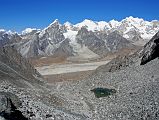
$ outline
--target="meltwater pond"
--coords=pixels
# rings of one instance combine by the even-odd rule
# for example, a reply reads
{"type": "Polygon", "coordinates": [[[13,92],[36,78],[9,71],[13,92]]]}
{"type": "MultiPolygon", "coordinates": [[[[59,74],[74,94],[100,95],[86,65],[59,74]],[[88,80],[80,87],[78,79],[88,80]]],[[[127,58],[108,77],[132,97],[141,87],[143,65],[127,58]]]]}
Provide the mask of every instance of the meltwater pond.
{"type": "Polygon", "coordinates": [[[116,91],[115,89],[101,88],[95,88],[90,91],[94,92],[95,96],[98,98],[102,97],[106,97],[110,95],[112,95],[117,92],[116,91]]]}

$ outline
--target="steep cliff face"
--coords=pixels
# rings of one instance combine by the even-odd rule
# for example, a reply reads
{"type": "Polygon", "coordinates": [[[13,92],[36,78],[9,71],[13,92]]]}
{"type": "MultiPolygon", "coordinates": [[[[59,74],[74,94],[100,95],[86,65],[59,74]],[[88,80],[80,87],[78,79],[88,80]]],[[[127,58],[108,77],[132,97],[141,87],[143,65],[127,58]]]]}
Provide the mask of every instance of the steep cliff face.
{"type": "Polygon", "coordinates": [[[88,31],[86,28],[82,27],[80,31],[79,29],[77,36],[76,37],[77,41],[81,46],[85,46],[87,47],[92,51],[97,54],[100,55],[106,54],[108,52],[108,48],[106,46],[104,41],[96,36],[92,31],[88,31]]]}
{"type": "Polygon", "coordinates": [[[19,42],[17,42],[10,45],[13,46],[22,56],[26,58],[37,57],[39,54],[39,39],[38,34],[40,33],[36,33],[37,31],[29,33],[26,35],[24,35],[22,36],[22,40],[19,42]]]}
{"type": "Polygon", "coordinates": [[[146,44],[141,52],[140,57],[142,58],[141,61],[141,65],[143,65],[152,60],[158,57],[159,57],[159,32],[157,33],[156,34],[147,44],[146,44]]]}
{"type": "MultiPolygon", "coordinates": [[[[41,76],[33,66],[24,58],[18,53],[17,52],[14,48],[10,47],[1,47],[0,50],[0,71],[1,75],[3,74],[3,76],[1,76],[2,77],[4,76],[14,78],[14,79],[19,78],[26,80],[26,81],[35,84],[33,83],[38,83],[43,82],[37,79],[39,78],[40,80],[41,76]]],[[[18,84],[18,81],[15,81],[15,83],[17,82],[18,84]]]]}
{"type": "Polygon", "coordinates": [[[131,48],[135,47],[132,43],[122,36],[120,34],[118,31],[115,31],[109,34],[109,35],[104,38],[104,39],[106,43],[106,45],[110,52],[111,51],[112,52],[117,51],[123,48],[131,48]]]}

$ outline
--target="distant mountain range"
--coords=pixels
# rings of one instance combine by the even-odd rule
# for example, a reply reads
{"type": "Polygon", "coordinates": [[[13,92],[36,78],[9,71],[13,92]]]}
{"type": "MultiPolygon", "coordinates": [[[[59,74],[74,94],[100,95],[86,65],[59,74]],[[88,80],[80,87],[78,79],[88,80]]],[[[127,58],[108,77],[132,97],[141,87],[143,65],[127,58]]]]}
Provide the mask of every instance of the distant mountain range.
{"type": "Polygon", "coordinates": [[[56,56],[54,57],[60,56],[64,56],[67,58],[75,57],[78,59],[96,59],[100,57],[109,53],[116,52],[124,48],[133,48],[137,46],[143,46],[146,42],[150,40],[152,36],[159,31],[159,21],[155,20],[150,22],[139,18],[134,18],[130,16],[126,18],[121,21],[112,20],[108,22],[102,21],[98,22],[92,21],[87,19],[80,23],[74,25],[68,22],[64,23],[65,24],[60,24],[58,20],[56,20],[43,30],[27,28],[20,34],[14,33],[10,31],[0,30],[0,46],[8,45],[8,44],[17,49],[23,56],[27,58],[37,57],[56,56]]]}

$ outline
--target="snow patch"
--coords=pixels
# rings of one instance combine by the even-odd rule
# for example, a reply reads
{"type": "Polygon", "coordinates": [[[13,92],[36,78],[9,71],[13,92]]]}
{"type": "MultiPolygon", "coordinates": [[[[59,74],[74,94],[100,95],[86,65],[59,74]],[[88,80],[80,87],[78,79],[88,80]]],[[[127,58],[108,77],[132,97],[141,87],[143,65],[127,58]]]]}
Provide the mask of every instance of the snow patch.
{"type": "Polygon", "coordinates": [[[98,27],[98,31],[100,31],[107,30],[111,28],[107,22],[103,21],[99,21],[98,23],[97,21],[98,27]]]}
{"type": "Polygon", "coordinates": [[[114,20],[109,21],[109,24],[111,28],[115,28],[119,27],[121,23],[113,19],[114,20]]]}
{"type": "Polygon", "coordinates": [[[67,30],[66,34],[65,32],[64,34],[65,38],[69,38],[70,40],[70,45],[72,46],[75,53],[75,55],[74,60],[75,58],[80,59],[88,59],[92,58],[96,58],[100,57],[85,46],[83,45],[82,47],[76,40],[76,36],[78,32],[78,31],[67,30]]]}
{"type": "Polygon", "coordinates": [[[90,20],[86,19],[84,21],[73,26],[80,28],[84,27],[85,25],[87,27],[88,31],[93,31],[97,30],[97,23],[94,22],[90,20]]]}
{"type": "Polygon", "coordinates": [[[6,34],[11,35],[16,34],[16,32],[12,32],[11,30],[7,31],[6,30],[6,34]]]}
{"type": "Polygon", "coordinates": [[[67,32],[63,34],[65,38],[69,38],[71,41],[71,42],[75,42],[76,34],[77,36],[78,31],[67,30],[67,32]]]}
{"type": "Polygon", "coordinates": [[[104,21],[100,21],[98,22],[94,21],[96,22],[86,19],[84,21],[73,26],[80,28],[82,27],[86,27],[88,30],[89,31],[94,31],[92,32],[97,31],[102,31],[106,29],[110,29],[110,27],[108,23],[104,21]]]}
{"type": "Polygon", "coordinates": [[[70,30],[74,27],[73,26],[70,22],[66,21],[68,22],[64,23],[64,26],[68,29],[66,30],[70,30]]]}
{"type": "Polygon", "coordinates": [[[30,33],[35,30],[38,30],[35,28],[26,28],[26,29],[22,31],[22,35],[24,35],[30,33]]]}
{"type": "Polygon", "coordinates": [[[5,30],[4,29],[0,29],[0,32],[5,32],[5,30]]]}

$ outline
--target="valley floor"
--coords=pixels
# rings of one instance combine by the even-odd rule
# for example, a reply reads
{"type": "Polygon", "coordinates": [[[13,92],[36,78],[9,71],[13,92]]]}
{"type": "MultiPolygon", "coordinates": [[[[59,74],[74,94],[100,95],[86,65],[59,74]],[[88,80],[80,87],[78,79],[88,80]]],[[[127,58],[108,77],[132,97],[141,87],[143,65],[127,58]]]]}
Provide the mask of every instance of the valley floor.
{"type": "Polygon", "coordinates": [[[108,63],[109,62],[108,60],[106,61],[93,62],[87,63],[67,63],[59,64],[61,63],[48,65],[46,66],[39,67],[35,68],[39,71],[39,73],[43,75],[46,80],[50,83],[57,82],[72,80],[78,80],[88,77],[96,68],[100,66],[108,63]]]}
{"type": "Polygon", "coordinates": [[[41,73],[39,74],[46,75],[53,75],[58,74],[69,73],[78,72],[85,71],[94,70],[98,67],[102,65],[106,64],[110,61],[101,61],[99,62],[82,63],[77,63],[61,64],[54,64],[46,66],[39,67],[35,68],[41,73]]]}

